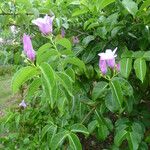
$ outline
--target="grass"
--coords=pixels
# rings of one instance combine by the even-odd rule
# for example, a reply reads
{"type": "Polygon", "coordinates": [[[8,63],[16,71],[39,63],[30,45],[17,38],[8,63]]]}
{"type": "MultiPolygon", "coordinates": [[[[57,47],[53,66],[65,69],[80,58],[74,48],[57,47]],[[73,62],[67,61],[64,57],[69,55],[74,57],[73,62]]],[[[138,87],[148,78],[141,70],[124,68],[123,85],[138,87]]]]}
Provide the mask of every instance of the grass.
{"type": "Polygon", "coordinates": [[[7,109],[8,109],[13,106],[15,101],[17,100],[15,98],[12,94],[11,86],[11,82],[12,76],[10,75],[2,75],[4,76],[0,76],[0,117],[2,117],[5,113],[6,115],[7,109]]]}
{"type": "Polygon", "coordinates": [[[12,96],[11,85],[11,76],[0,76],[0,105],[3,105],[9,98],[10,100],[11,94],[12,96]]]}

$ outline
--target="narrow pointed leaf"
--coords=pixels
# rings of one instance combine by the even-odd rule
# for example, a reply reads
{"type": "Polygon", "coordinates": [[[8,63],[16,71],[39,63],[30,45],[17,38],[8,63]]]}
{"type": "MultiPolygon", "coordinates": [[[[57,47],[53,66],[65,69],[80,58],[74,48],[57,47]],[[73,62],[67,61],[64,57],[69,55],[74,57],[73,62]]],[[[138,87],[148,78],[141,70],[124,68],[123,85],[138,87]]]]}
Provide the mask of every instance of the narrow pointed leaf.
{"type": "Polygon", "coordinates": [[[62,144],[66,137],[67,137],[68,133],[67,131],[62,131],[64,132],[60,132],[55,135],[54,136],[51,142],[50,147],[51,145],[51,150],[55,150],[62,144]]]}
{"type": "Polygon", "coordinates": [[[132,67],[132,59],[130,58],[122,58],[120,62],[120,71],[123,77],[128,78],[130,74],[132,67]]]}
{"type": "Polygon", "coordinates": [[[89,134],[89,133],[87,129],[84,125],[78,123],[71,126],[71,131],[74,132],[78,132],[76,133],[80,132],[79,133],[89,134]]]}
{"type": "Polygon", "coordinates": [[[108,84],[109,83],[103,81],[96,83],[96,84],[93,89],[92,94],[92,99],[95,100],[104,96],[106,91],[107,91],[107,88],[108,84]]]}
{"type": "Polygon", "coordinates": [[[116,102],[118,104],[119,108],[122,108],[123,96],[123,95],[120,83],[119,84],[119,80],[115,80],[115,79],[111,81],[109,85],[110,85],[111,90],[113,98],[116,102]]]}
{"type": "Polygon", "coordinates": [[[53,109],[54,101],[52,90],[55,86],[56,89],[55,84],[56,86],[55,75],[54,70],[52,68],[48,63],[42,63],[40,67],[42,74],[42,80],[45,91],[47,96],[50,101],[51,106],[53,109]]]}
{"type": "Polygon", "coordinates": [[[58,73],[57,74],[57,78],[60,82],[62,85],[66,90],[70,96],[74,96],[72,94],[72,81],[71,77],[69,77],[66,73],[60,72],[58,73]]]}
{"type": "Polygon", "coordinates": [[[138,10],[138,7],[137,3],[132,0],[123,0],[122,3],[125,8],[128,12],[134,16],[135,16],[138,10]]]}
{"type": "Polygon", "coordinates": [[[134,63],[134,67],[137,78],[139,78],[143,83],[146,73],[146,61],[144,59],[140,58],[139,58],[137,59],[136,59],[134,63]]]}
{"type": "Polygon", "coordinates": [[[35,67],[28,66],[28,67],[21,68],[19,71],[17,71],[13,77],[12,82],[12,88],[13,92],[17,92],[23,83],[24,83],[28,80],[32,78],[34,76],[38,75],[39,73],[38,69],[35,67]]]}
{"type": "Polygon", "coordinates": [[[73,150],[82,150],[82,147],[79,139],[77,135],[73,133],[72,133],[68,134],[68,136],[70,145],[73,150]]]}

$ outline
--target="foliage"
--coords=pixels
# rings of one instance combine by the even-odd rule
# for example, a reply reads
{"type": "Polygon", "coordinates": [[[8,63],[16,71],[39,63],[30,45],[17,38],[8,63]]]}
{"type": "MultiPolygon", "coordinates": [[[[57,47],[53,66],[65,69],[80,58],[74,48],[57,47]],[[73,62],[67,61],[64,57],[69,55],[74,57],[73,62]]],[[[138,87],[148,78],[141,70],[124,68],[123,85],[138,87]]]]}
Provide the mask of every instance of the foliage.
{"type": "Polygon", "coordinates": [[[144,0],[66,0],[41,0],[15,0],[13,1],[3,0],[0,3],[0,16],[1,37],[6,38],[11,37],[14,42],[11,46],[5,43],[1,45],[2,49],[0,55],[3,59],[0,63],[4,64],[11,63],[19,66],[12,80],[12,88],[14,93],[18,91],[22,92],[22,100],[24,99],[27,104],[26,108],[17,106],[1,119],[0,132],[2,147],[6,147],[9,149],[69,149],[77,150],[84,149],[84,143],[82,141],[82,135],[86,140],[90,137],[94,137],[102,143],[107,142],[110,137],[112,142],[103,148],[117,150],[115,149],[147,150],[150,142],[149,126],[150,124],[149,118],[150,79],[149,72],[150,50],[148,49],[150,45],[150,0],[144,0]],[[113,49],[118,46],[116,62],[120,62],[120,72],[118,72],[116,67],[113,69],[108,68],[107,74],[103,75],[98,66],[98,53],[103,52],[107,49],[113,49]],[[43,35],[36,26],[31,23],[33,19],[46,16],[44,15],[55,16],[53,24],[53,33],[49,35],[43,35]],[[33,46],[36,53],[36,60],[32,61],[26,57],[22,51],[22,37],[24,33],[28,33],[31,37],[33,46]],[[17,29],[16,33],[10,33],[10,28],[13,24],[17,29]],[[74,42],[72,37],[77,37],[79,42],[74,42]],[[63,28],[65,31],[65,37],[60,33],[63,28]],[[5,49],[6,53],[2,50],[5,49]]]}

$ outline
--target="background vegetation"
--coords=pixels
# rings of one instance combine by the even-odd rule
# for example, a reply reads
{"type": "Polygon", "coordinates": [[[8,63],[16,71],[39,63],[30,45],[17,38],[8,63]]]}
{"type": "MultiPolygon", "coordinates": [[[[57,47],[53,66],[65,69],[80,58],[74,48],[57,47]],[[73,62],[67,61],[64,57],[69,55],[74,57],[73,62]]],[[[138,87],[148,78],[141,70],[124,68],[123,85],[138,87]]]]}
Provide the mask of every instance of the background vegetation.
{"type": "Polygon", "coordinates": [[[17,105],[13,108],[1,118],[0,131],[0,146],[4,149],[70,149],[76,150],[85,149],[109,149],[116,150],[120,149],[139,150],[148,150],[150,142],[150,109],[149,111],[150,87],[150,49],[149,51],[150,43],[150,0],[10,0],[1,0],[0,5],[0,38],[0,62],[2,70],[0,74],[8,73],[9,71],[5,67],[16,72],[12,80],[12,87],[13,93],[18,93],[21,97],[16,97],[17,105]],[[102,74],[98,65],[99,61],[98,53],[105,52],[106,49],[113,49],[118,48],[116,62],[120,64],[120,71],[109,69],[106,75],[102,74]],[[53,23],[53,31],[51,35],[47,36],[43,35],[36,26],[32,24],[32,20],[40,17],[43,18],[47,14],[50,16],[55,16],[53,23]],[[34,62],[29,60],[23,52],[23,47],[22,38],[24,33],[29,34],[32,40],[33,47],[36,52],[36,59],[34,62]],[[23,99],[26,103],[27,107],[20,107],[19,104],[23,99]],[[61,33],[65,31],[65,35],[61,33]]]}

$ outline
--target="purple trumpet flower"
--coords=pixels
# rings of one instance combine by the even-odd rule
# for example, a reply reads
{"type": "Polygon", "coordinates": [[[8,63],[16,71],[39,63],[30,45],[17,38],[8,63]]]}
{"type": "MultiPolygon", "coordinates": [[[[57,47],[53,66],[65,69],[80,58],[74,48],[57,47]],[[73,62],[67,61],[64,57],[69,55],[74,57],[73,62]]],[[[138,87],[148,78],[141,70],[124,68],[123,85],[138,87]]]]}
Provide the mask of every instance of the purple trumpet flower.
{"type": "Polygon", "coordinates": [[[27,106],[24,100],[22,100],[22,102],[18,105],[21,107],[26,108],[27,106]]]}
{"type": "Polygon", "coordinates": [[[31,61],[34,61],[35,59],[35,52],[32,46],[32,43],[29,35],[26,35],[24,32],[23,39],[23,46],[24,52],[31,61]]]}
{"type": "Polygon", "coordinates": [[[46,14],[44,18],[38,18],[34,20],[32,20],[32,23],[38,26],[40,31],[45,35],[51,34],[53,31],[52,23],[53,23],[54,16],[52,17],[51,17],[46,14]]]}
{"type": "Polygon", "coordinates": [[[113,69],[115,66],[115,58],[117,55],[115,53],[117,49],[116,47],[113,52],[111,49],[107,49],[105,53],[100,53],[98,54],[100,57],[99,63],[99,67],[102,73],[102,74],[106,74],[107,72],[107,66],[113,69]]]}

